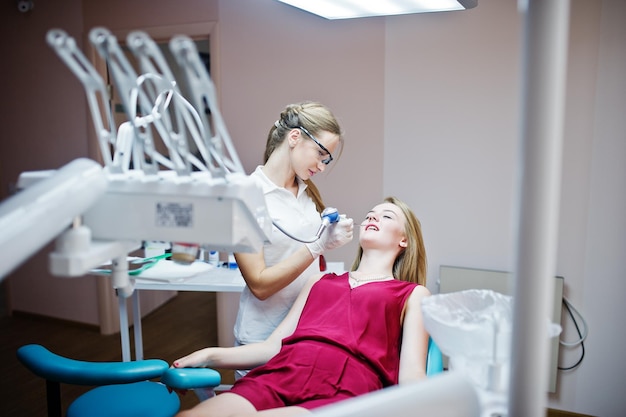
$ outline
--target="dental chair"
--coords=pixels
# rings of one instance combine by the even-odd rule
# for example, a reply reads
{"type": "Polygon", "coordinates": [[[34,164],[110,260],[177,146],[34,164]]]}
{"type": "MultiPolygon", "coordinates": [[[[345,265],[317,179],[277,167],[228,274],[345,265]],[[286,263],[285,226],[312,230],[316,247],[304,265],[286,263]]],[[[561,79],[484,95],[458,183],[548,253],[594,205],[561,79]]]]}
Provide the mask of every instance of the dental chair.
{"type": "MultiPolygon", "coordinates": [[[[173,417],[180,408],[180,401],[178,395],[170,391],[163,383],[151,381],[158,380],[169,367],[168,363],[162,360],[154,359],[126,362],[90,362],[71,359],[55,354],[37,343],[21,346],[17,351],[17,356],[20,362],[34,374],[46,380],[48,417],[62,417],[62,409],[60,391],[60,384],[96,386],[80,396],[68,406],[66,417],[135,417],[139,416],[162,417],[173,417]]],[[[215,386],[220,384],[220,376],[218,372],[210,369],[203,369],[202,383],[196,382],[200,387],[204,384],[215,386]]]]}
{"type": "MultiPolygon", "coordinates": [[[[75,360],[58,355],[38,344],[29,344],[18,348],[17,356],[21,363],[34,374],[46,380],[48,417],[62,417],[60,383],[96,387],[76,398],[68,407],[66,417],[135,417],[139,416],[162,417],[173,417],[180,408],[180,401],[177,394],[169,389],[180,390],[195,390],[201,400],[211,396],[202,393],[216,388],[227,389],[228,385],[220,385],[221,379],[219,372],[208,368],[172,368],[163,360],[153,359],[125,362],[94,362],[75,360]]],[[[433,340],[429,339],[426,368],[427,377],[443,372],[443,355],[433,340]]]]}

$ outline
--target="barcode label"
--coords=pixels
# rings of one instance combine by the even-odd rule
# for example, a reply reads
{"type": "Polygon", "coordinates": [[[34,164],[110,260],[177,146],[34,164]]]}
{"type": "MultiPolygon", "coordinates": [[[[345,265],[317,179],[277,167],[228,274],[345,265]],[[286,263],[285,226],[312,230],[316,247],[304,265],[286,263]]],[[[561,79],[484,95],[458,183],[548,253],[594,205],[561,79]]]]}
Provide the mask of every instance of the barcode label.
{"type": "Polygon", "coordinates": [[[193,227],[193,204],[169,203],[160,202],[156,204],[156,227],[178,227],[189,228],[193,227]]]}

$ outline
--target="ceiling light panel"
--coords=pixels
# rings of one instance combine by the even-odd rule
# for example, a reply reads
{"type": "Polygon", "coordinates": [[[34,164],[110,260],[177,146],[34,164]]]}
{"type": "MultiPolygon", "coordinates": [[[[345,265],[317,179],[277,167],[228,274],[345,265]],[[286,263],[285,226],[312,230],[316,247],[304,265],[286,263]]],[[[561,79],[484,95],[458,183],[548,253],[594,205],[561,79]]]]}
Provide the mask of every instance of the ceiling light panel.
{"type": "Polygon", "coordinates": [[[477,4],[477,0],[387,0],[383,1],[379,0],[278,0],[282,2],[328,19],[344,19],[366,17],[396,15],[418,13],[461,10],[475,7],[477,4]]]}

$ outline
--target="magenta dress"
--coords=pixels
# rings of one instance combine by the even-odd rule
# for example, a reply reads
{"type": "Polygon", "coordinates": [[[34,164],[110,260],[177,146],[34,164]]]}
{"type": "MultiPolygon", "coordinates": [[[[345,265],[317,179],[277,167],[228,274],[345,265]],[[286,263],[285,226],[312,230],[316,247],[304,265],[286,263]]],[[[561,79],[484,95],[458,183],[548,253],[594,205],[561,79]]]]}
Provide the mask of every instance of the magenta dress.
{"type": "Polygon", "coordinates": [[[292,335],[284,339],[280,352],[266,364],[254,369],[235,383],[230,392],[238,394],[249,400],[259,410],[295,405],[310,409],[380,389],[398,382],[400,346],[402,336],[401,317],[405,302],[418,284],[395,280],[370,282],[351,289],[348,280],[348,272],[339,276],[332,274],[325,275],[313,286],[295,331],[292,335]]]}

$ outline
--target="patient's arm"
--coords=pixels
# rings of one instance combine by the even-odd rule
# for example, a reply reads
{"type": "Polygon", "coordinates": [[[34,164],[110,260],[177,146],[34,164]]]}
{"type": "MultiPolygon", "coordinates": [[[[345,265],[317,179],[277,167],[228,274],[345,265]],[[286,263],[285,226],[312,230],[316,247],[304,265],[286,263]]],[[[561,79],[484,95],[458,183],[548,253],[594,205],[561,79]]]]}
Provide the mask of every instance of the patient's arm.
{"type": "Polygon", "coordinates": [[[319,280],[322,275],[317,275],[312,277],[301,291],[286,317],[266,340],[262,342],[228,348],[214,347],[201,349],[174,361],[173,366],[177,368],[192,367],[204,367],[234,369],[249,369],[264,364],[279,352],[283,339],[293,334],[313,284],[319,280]]]}
{"type": "Polygon", "coordinates": [[[253,367],[266,362],[278,351],[272,346],[265,343],[258,343],[247,345],[227,348],[211,347],[198,350],[173,362],[173,366],[177,368],[197,368],[201,367],[234,369],[246,367],[253,367]]]}
{"type": "Polygon", "coordinates": [[[413,291],[407,302],[403,325],[402,344],[400,358],[399,381],[400,384],[426,377],[426,362],[429,336],[424,327],[421,306],[422,299],[430,295],[430,291],[425,286],[417,286],[413,291]]]}

